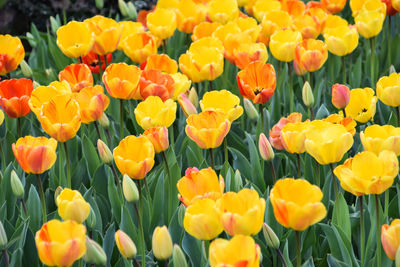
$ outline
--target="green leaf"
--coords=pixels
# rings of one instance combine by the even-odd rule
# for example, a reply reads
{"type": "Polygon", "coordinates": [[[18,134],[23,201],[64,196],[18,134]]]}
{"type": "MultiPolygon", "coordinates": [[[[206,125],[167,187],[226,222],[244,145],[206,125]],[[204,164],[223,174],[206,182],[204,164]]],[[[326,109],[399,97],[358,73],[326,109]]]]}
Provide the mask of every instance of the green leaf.
{"type": "Polygon", "coordinates": [[[114,223],[112,223],[108,228],[105,234],[103,242],[103,247],[104,251],[107,256],[107,266],[110,266],[110,262],[112,255],[113,250],[115,245],[115,230],[114,223]]]}
{"type": "Polygon", "coordinates": [[[87,166],[89,171],[90,177],[93,177],[94,173],[101,163],[99,159],[98,154],[96,149],[89,138],[85,135],[84,135],[82,139],[82,143],[83,147],[82,146],[84,156],[87,162],[87,166]]]}
{"type": "Polygon", "coordinates": [[[29,227],[32,232],[34,233],[41,228],[41,217],[42,216],[41,209],[41,205],[39,196],[34,186],[32,185],[31,185],[28,196],[27,201],[27,210],[30,217],[29,227]]]}
{"type": "Polygon", "coordinates": [[[350,255],[346,248],[343,245],[343,241],[340,235],[334,226],[330,226],[326,224],[321,223],[317,224],[321,227],[325,234],[327,239],[333,256],[349,264],[352,262],[350,255]]]}
{"type": "Polygon", "coordinates": [[[201,265],[202,259],[202,248],[201,241],[186,233],[184,236],[182,243],[182,247],[184,251],[188,256],[191,262],[191,266],[203,266],[201,265]]]}
{"type": "Polygon", "coordinates": [[[348,240],[351,240],[351,226],[349,212],[347,204],[345,199],[344,198],[342,193],[339,193],[333,209],[332,220],[332,224],[333,224],[338,228],[339,228],[343,231],[346,236],[348,240]]]}
{"type": "Polygon", "coordinates": [[[250,157],[251,168],[256,180],[256,184],[260,189],[265,190],[265,183],[263,173],[261,169],[260,163],[259,152],[255,145],[253,140],[251,136],[246,132],[245,131],[246,138],[248,145],[250,157]]]}

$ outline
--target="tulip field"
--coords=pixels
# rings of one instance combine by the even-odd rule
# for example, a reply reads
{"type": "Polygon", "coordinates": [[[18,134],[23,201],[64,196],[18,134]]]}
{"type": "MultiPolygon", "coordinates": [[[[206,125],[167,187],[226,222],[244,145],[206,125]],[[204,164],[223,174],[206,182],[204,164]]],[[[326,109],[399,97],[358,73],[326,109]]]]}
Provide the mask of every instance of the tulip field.
{"type": "Polygon", "coordinates": [[[18,36],[0,33],[0,266],[97,266],[252,267],[259,266],[400,267],[400,191],[398,158],[400,151],[400,31],[400,0],[159,0],[151,10],[136,10],[134,1],[115,1],[114,12],[105,12],[103,0],[90,3],[99,15],[78,19],[68,16],[68,11],[49,17],[46,31],[31,24],[30,31],[18,36]]]}

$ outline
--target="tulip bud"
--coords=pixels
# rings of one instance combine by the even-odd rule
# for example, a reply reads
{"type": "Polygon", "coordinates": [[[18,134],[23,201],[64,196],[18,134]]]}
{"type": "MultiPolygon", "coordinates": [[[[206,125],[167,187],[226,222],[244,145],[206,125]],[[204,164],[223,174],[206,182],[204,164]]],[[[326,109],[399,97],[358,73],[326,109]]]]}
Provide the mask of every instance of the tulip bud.
{"type": "Polygon", "coordinates": [[[24,76],[30,78],[28,77],[32,77],[33,73],[31,68],[25,60],[22,60],[20,64],[21,70],[24,76]]]}
{"type": "Polygon", "coordinates": [[[14,195],[18,198],[19,198],[23,197],[24,193],[24,188],[18,176],[14,170],[12,170],[11,175],[11,188],[14,195]]]}
{"type": "Polygon", "coordinates": [[[302,96],[303,102],[306,106],[310,108],[311,107],[314,105],[314,98],[313,94],[312,89],[308,81],[306,81],[303,87],[302,92],[302,96]]]}
{"type": "Polygon", "coordinates": [[[88,216],[86,220],[86,225],[90,228],[94,228],[94,227],[96,224],[96,216],[92,208],[90,206],[90,211],[88,216]]]}
{"type": "Polygon", "coordinates": [[[174,266],[183,267],[188,267],[187,261],[183,252],[179,246],[180,245],[174,244],[173,249],[173,255],[172,253],[173,262],[174,266]]]}
{"type": "Polygon", "coordinates": [[[51,29],[54,34],[56,34],[57,31],[60,26],[60,23],[52,16],[50,16],[50,23],[51,29]]]}
{"type": "Polygon", "coordinates": [[[104,112],[98,121],[101,126],[106,129],[109,127],[110,123],[108,118],[106,114],[104,112]]]}
{"type": "Polygon", "coordinates": [[[234,180],[234,190],[232,190],[237,192],[240,191],[243,187],[243,183],[240,171],[238,170],[235,171],[234,180]]]}
{"type": "Polygon", "coordinates": [[[395,69],[394,65],[390,65],[389,72],[389,74],[396,73],[396,69],[395,69]]]}
{"type": "Polygon", "coordinates": [[[102,0],[95,0],[96,7],[99,9],[102,9],[104,6],[104,1],[102,0]]]}
{"type": "Polygon", "coordinates": [[[185,93],[181,93],[178,97],[177,100],[183,111],[186,117],[190,116],[192,114],[197,114],[197,109],[189,99],[185,93]]]}
{"type": "Polygon", "coordinates": [[[128,16],[130,19],[135,20],[137,17],[137,13],[136,8],[132,2],[128,2],[127,6],[127,10],[128,16]]]}
{"type": "Polygon", "coordinates": [[[111,164],[113,161],[113,155],[108,146],[100,139],[98,139],[97,143],[97,147],[98,151],[101,161],[105,164],[111,164]]]}
{"type": "Polygon", "coordinates": [[[261,156],[265,161],[269,161],[273,159],[274,157],[274,152],[271,145],[268,140],[264,133],[261,133],[259,137],[259,151],[261,156]]]}
{"type": "Polygon", "coordinates": [[[35,89],[41,85],[37,82],[35,81],[34,81],[33,82],[33,89],[35,89]]]}
{"type": "MultiPolygon", "coordinates": [[[[57,200],[58,197],[61,193],[63,190],[64,189],[60,186],[58,186],[55,191],[54,196],[54,200],[56,200],[57,200]]],[[[57,201],[56,201],[55,202],[55,203],[58,207],[58,205],[57,201]]]]}
{"type": "Polygon", "coordinates": [[[126,201],[131,202],[136,202],[139,198],[138,188],[137,187],[134,181],[126,174],[124,174],[123,177],[123,186],[122,184],[123,189],[123,193],[125,197],[126,201]]]}
{"type": "Polygon", "coordinates": [[[178,222],[181,227],[183,227],[183,221],[186,209],[186,207],[182,204],[181,204],[178,209],[178,222]]]}
{"type": "Polygon", "coordinates": [[[168,149],[169,145],[168,133],[168,129],[166,127],[162,126],[163,127],[155,127],[146,129],[144,133],[143,132],[143,136],[145,136],[150,140],[154,147],[155,153],[159,153],[164,151],[168,149]]]}
{"type": "Polygon", "coordinates": [[[275,233],[269,225],[265,223],[263,223],[263,234],[266,241],[267,245],[275,249],[278,249],[280,244],[279,238],[277,237],[275,233]]]}
{"type": "Polygon", "coordinates": [[[159,227],[157,226],[154,231],[152,239],[152,247],[154,256],[159,260],[165,260],[169,258],[172,255],[173,245],[171,237],[166,226],[159,227]]]}
{"type": "Polygon", "coordinates": [[[245,97],[243,103],[244,107],[244,111],[245,110],[248,117],[252,120],[258,120],[259,115],[258,112],[250,100],[246,98],[245,97]]]}
{"type": "Polygon", "coordinates": [[[196,107],[194,108],[198,108],[199,104],[198,95],[196,90],[193,86],[189,92],[189,99],[191,103],[196,107]]]}
{"type": "Polygon", "coordinates": [[[121,230],[118,230],[115,234],[115,241],[118,249],[123,257],[127,258],[127,259],[135,257],[137,250],[135,245],[131,238],[125,233],[121,230]]]}
{"type": "Polygon", "coordinates": [[[82,258],[86,261],[84,262],[101,265],[106,265],[107,259],[107,257],[102,247],[97,243],[88,237],[86,239],[86,254],[82,258]]]}
{"type": "Polygon", "coordinates": [[[128,14],[128,8],[126,3],[122,0],[118,0],[118,4],[120,11],[122,15],[122,16],[126,17],[128,14]]]}
{"type": "Polygon", "coordinates": [[[5,232],[5,230],[1,221],[0,222],[0,250],[4,249],[6,246],[8,242],[7,236],[5,232]]]}
{"type": "Polygon", "coordinates": [[[348,104],[350,100],[350,91],[348,87],[344,85],[336,83],[332,87],[332,103],[336,108],[340,109],[344,109],[348,104]]]}

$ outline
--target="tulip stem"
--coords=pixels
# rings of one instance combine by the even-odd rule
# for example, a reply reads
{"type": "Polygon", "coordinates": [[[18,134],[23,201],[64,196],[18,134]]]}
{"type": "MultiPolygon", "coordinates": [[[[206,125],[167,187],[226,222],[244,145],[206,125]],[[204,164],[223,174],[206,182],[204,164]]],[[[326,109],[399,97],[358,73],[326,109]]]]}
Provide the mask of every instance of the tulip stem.
{"type": "Polygon", "coordinates": [[[6,267],[9,267],[9,261],[7,252],[4,248],[4,250],[2,250],[3,259],[6,267]]]}
{"type": "Polygon", "coordinates": [[[259,104],[260,121],[260,129],[261,133],[264,133],[264,120],[263,105],[261,104],[259,104]]]}
{"type": "Polygon", "coordinates": [[[142,266],[145,266],[145,251],[146,247],[145,242],[143,224],[142,220],[143,208],[143,200],[142,187],[141,180],[138,180],[139,202],[139,212],[137,209],[136,204],[135,207],[137,213],[140,231],[142,245],[141,248],[142,266]]]}
{"type": "Polygon", "coordinates": [[[209,80],[209,90],[207,91],[213,91],[213,85],[211,80],[209,80]]]}
{"type": "Polygon", "coordinates": [[[138,261],[137,262],[136,258],[132,258],[133,265],[136,267],[140,267],[140,265],[138,261]]]}
{"type": "Polygon", "coordinates": [[[69,157],[68,148],[66,142],[63,143],[65,152],[66,159],[67,171],[66,169],[67,173],[67,182],[68,188],[72,189],[71,174],[70,165],[70,161],[69,157]]]}
{"type": "Polygon", "coordinates": [[[174,147],[174,132],[173,125],[170,125],[172,126],[168,128],[168,132],[170,139],[170,146],[173,147],[174,147]]]}
{"type": "MultiPolygon", "coordinates": [[[[167,223],[169,223],[169,221],[172,216],[172,206],[173,188],[172,180],[171,176],[168,161],[166,155],[164,151],[162,151],[161,154],[163,158],[164,164],[165,162],[165,167],[167,172],[168,178],[168,202],[167,223]]],[[[164,192],[166,192],[165,190],[164,192]]]]}
{"type": "Polygon", "coordinates": [[[28,216],[26,205],[25,201],[24,201],[23,197],[20,199],[23,210],[25,215],[28,216]]]}
{"type": "Polygon", "coordinates": [[[269,162],[272,175],[273,179],[273,183],[275,184],[276,180],[277,179],[275,170],[273,162],[273,160],[270,160],[269,162]]]}
{"type": "Polygon", "coordinates": [[[334,184],[335,200],[338,198],[338,187],[336,177],[334,173],[334,168],[332,163],[330,164],[329,165],[331,170],[333,182],[334,184]]]}
{"type": "Polygon", "coordinates": [[[296,153],[297,165],[297,175],[299,179],[301,176],[301,163],[300,154],[296,153]]]}
{"type": "Polygon", "coordinates": [[[21,119],[19,116],[17,119],[17,129],[18,137],[22,137],[22,130],[21,123],[21,119]]]}
{"type": "Polygon", "coordinates": [[[225,163],[228,163],[228,148],[227,139],[225,136],[224,141],[224,155],[225,163]]]}
{"type": "Polygon", "coordinates": [[[380,224],[380,220],[379,216],[380,210],[379,208],[380,204],[379,195],[375,195],[376,209],[376,246],[377,244],[376,250],[377,258],[377,262],[376,266],[379,267],[381,266],[381,246],[380,248],[381,242],[380,224]]]}
{"type": "Polygon", "coordinates": [[[123,195],[123,191],[121,185],[117,172],[114,165],[111,163],[109,166],[111,167],[114,177],[116,185],[117,185],[119,193],[120,193],[121,203],[125,202],[124,201],[123,195]]]}
{"type": "Polygon", "coordinates": [[[320,167],[319,163],[315,160],[314,160],[316,164],[316,184],[319,188],[320,186],[320,167]]]}
{"type": "Polygon", "coordinates": [[[288,61],[287,64],[288,68],[289,84],[289,94],[290,108],[290,112],[294,112],[295,108],[294,99],[293,82],[291,67],[290,63],[288,61]]]}
{"type": "Polygon", "coordinates": [[[313,109],[311,106],[309,107],[311,118],[311,120],[314,120],[315,118],[313,109]]]}
{"type": "Polygon", "coordinates": [[[346,118],[347,117],[346,113],[345,108],[342,109],[343,115],[343,117],[346,118]]]}
{"type": "Polygon", "coordinates": [[[341,57],[342,63],[342,70],[343,80],[343,84],[346,84],[346,79],[347,81],[346,76],[346,69],[345,60],[345,56],[343,56],[341,57]]]}
{"type": "Polygon", "coordinates": [[[370,41],[371,57],[370,62],[371,78],[371,87],[374,88],[375,84],[375,50],[375,37],[373,37],[369,39],[370,41]]]}
{"type": "Polygon", "coordinates": [[[301,245],[300,232],[298,231],[296,231],[296,240],[297,256],[297,262],[296,266],[299,267],[301,267],[301,245]]]}
{"type": "Polygon", "coordinates": [[[42,213],[43,223],[47,222],[47,214],[45,198],[43,187],[40,176],[40,174],[36,174],[40,197],[42,209],[42,213]]]}
{"type": "Polygon", "coordinates": [[[205,259],[206,262],[208,262],[208,254],[209,250],[210,242],[209,240],[203,240],[202,243],[202,247],[203,255],[205,259]]]}
{"type": "Polygon", "coordinates": [[[120,139],[124,138],[123,137],[124,130],[123,127],[123,108],[124,110],[123,103],[123,99],[120,99],[120,139]]]}
{"type": "Polygon", "coordinates": [[[361,254],[361,267],[365,266],[364,265],[365,244],[365,228],[364,223],[363,200],[363,196],[362,194],[359,198],[360,208],[360,240],[361,244],[360,246],[361,254]]]}
{"type": "Polygon", "coordinates": [[[284,267],[287,267],[287,264],[285,259],[282,253],[278,247],[276,250],[276,251],[280,258],[284,267]]]}
{"type": "Polygon", "coordinates": [[[398,106],[396,107],[395,108],[397,119],[397,126],[400,127],[400,110],[398,106]]]}
{"type": "Polygon", "coordinates": [[[94,121],[94,125],[99,139],[103,139],[101,137],[101,135],[98,125],[97,121],[94,121]]]}
{"type": "MultiPolygon", "coordinates": [[[[2,141],[4,140],[0,139],[0,151],[2,164],[2,168],[4,169],[6,168],[6,164],[4,152],[2,144],[2,141]]],[[[0,181],[1,183],[1,178],[0,181]]]]}
{"type": "Polygon", "coordinates": [[[387,35],[388,49],[387,47],[388,51],[388,64],[390,68],[391,62],[391,16],[389,16],[388,19],[388,26],[387,35]]]}
{"type": "Polygon", "coordinates": [[[214,167],[214,161],[213,152],[212,148],[209,149],[210,161],[210,165],[212,169],[216,169],[214,167]]]}

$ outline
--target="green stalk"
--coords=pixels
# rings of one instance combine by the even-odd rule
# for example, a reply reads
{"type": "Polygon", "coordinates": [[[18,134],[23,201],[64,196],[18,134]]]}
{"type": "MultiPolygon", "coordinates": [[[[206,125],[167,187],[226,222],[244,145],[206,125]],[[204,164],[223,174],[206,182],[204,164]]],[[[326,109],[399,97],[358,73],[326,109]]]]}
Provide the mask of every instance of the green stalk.
{"type": "Polygon", "coordinates": [[[120,139],[123,139],[124,132],[123,125],[123,99],[120,99],[120,139]]]}
{"type": "Polygon", "coordinates": [[[331,170],[333,182],[334,182],[334,187],[335,197],[335,201],[338,197],[338,187],[336,177],[334,173],[334,168],[332,163],[330,164],[329,165],[331,170]]]}
{"type": "Polygon", "coordinates": [[[298,231],[296,231],[296,241],[297,255],[297,259],[296,263],[297,261],[296,267],[301,267],[301,247],[300,232],[298,231]]]}
{"type": "Polygon", "coordinates": [[[343,80],[343,84],[346,84],[346,67],[345,60],[345,56],[343,56],[341,57],[342,63],[342,72],[343,80]]]}
{"type": "Polygon", "coordinates": [[[397,126],[400,127],[400,111],[399,107],[395,107],[396,114],[397,120],[397,126]]]}
{"type": "Polygon", "coordinates": [[[298,177],[296,178],[300,178],[301,176],[301,163],[300,154],[296,153],[297,165],[297,175],[298,177]]]}
{"type": "Polygon", "coordinates": [[[212,148],[209,149],[210,159],[210,165],[213,170],[215,170],[214,165],[214,161],[213,152],[212,148]]]}
{"type": "Polygon", "coordinates": [[[261,104],[259,104],[260,121],[260,127],[261,133],[264,133],[264,118],[263,105],[261,104]]]}
{"type": "Polygon", "coordinates": [[[381,235],[380,228],[379,207],[379,195],[375,195],[376,205],[376,247],[377,263],[376,267],[381,267],[381,235]]]}
{"type": "Polygon", "coordinates": [[[370,70],[371,72],[370,76],[371,80],[371,87],[374,88],[375,86],[375,37],[373,37],[368,40],[370,40],[371,58],[370,70]]]}
{"type": "Polygon", "coordinates": [[[364,265],[365,246],[365,233],[364,218],[363,213],[364,215],[363,208],[363,196],[362,194],[359,198],[360,204],[360,239],[361,261],[361,267],[365,266],[364,265]]]}
{"type": "Polygon", "coordinates": [[[172,205],[173,189],[173,185],[169,167],[168,161],[164,151],[162,151],[161,154],[163,158],[165,164],[165,168],[167,172],[168,178],[168,189],[169,187],[168,194],[168,203],[167,222],[168,224],[172,216],[172,205]]]}
{"type": "Polygon", "coordinates": [[[274,167],[273,160],[270,160],[269,162],[272,175],[273,179],[273,183],[275,184],[277,178],[276,176],[276,172],[274,167]]]}
{"type": "Polygon", "coordinates": [[[284,267],[287,267],[287,264],[285,259],[282,253],[278,247],[276,250],[276,251],[280,258],[284,267]]]}
{"type": "Polygon", "coordinates": [[[42,210],[42,214],[43,224],[46,222],[47,222],[47,212],[45,198],[43,187],[40,176],[40,174],[36,174],[38,186],[39,188],[40,197],[42,210]]]}
{"type": "Polygon", "coordinates": [[[21,117],[18,117],[17,120],[17,129],[18,137],[22,137],[22,130],[21,121],[21,117]]]}
{"type": "Polygon", "coordinates": [[[388,64],[390,68],[391,62],[391,16],[389,16],[388,19],[388,25],[387,36],[388,48],[387,46],[388,52],[388,64]]]}
{"type": "Polygon", "coordinates": [[[290,63],[288,62],[287,64],[288,68],[289,84],[290,107],[290,111],[291,113],[294,112],[295,108],[294,99],[293,84],[293,80],[291,70],[290,63]]]}
{"type": "Polygon", "coordinates": [[[225,163],[228,163],[228,148],[227,141],[227,137],[225,137],[223,142],[224,148],[224,155],[225,163]]]}
{"type": "Polygon", "coordinates": [[[168,132],[170,139],[170,145],[173,149],[174,145],[174,132],[173,125],[172,125],[168,128],[168,132]]]}
{"type": "Polygon", "coordinates": [[[67,179],[67,184],[68,188],[72,189],[71,174],[70,165],[70,161],[69,157],[68,148],[66,142],[63,143],[64,147],[66,159],[67,179]]]}
{"type": "Polygon", "coordinates": [[[139,224],[141,239],[142,244],[141,248],[142,262],[142,266],[146,266],[145,263],[145,252],[146,248],[144,234],[143,223],[142,219],[143,211],[143,200],[142,187],[141,180],[138,180],[138,184],[139,184],[138,188],[139,194],[139,211],[137,212],[139,224]]]}
{"type": "Polygon", "coordinates": [[[121,185],[118,174],[113,163],[110,163],[109,166],[111,167],[114,177],[115,182],[118,188],[118,190],[120,194],[121,203],[124,203],[123,190],[121,186],[121,185]]]}

